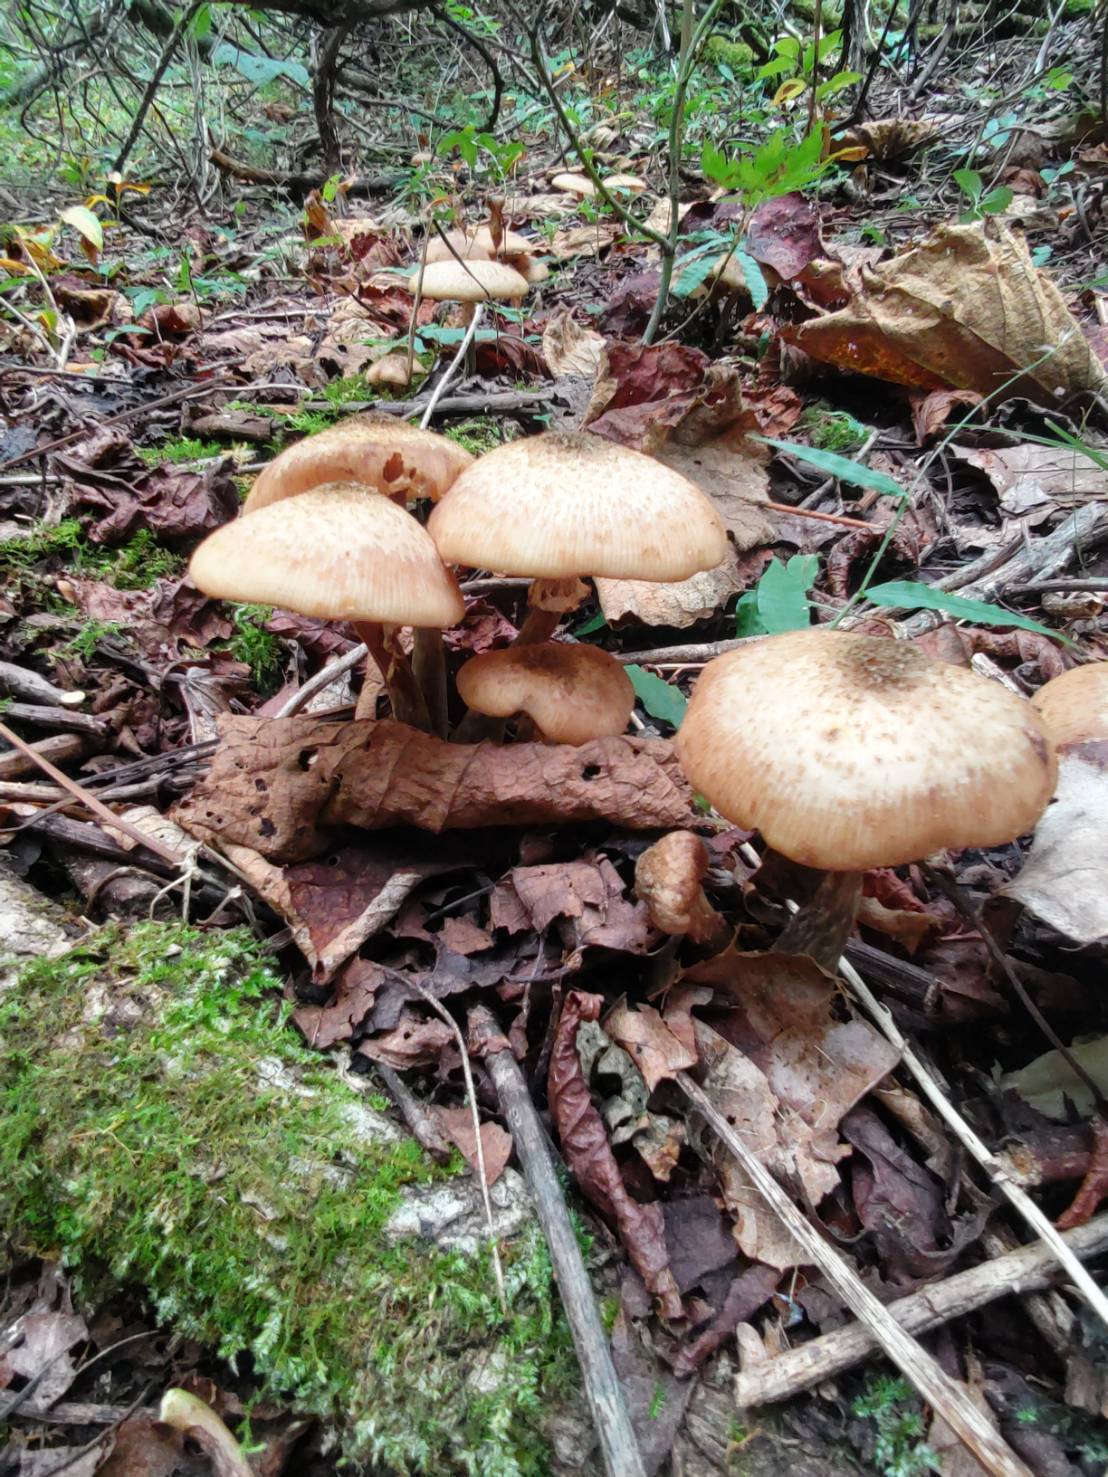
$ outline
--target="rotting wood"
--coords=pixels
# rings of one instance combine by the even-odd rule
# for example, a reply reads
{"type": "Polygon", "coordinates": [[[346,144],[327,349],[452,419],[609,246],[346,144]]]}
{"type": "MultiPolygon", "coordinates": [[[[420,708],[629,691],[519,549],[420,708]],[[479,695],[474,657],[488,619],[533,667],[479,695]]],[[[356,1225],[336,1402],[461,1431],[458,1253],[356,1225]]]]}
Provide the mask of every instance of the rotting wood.
{"type": "Polygon", "coordinates": [[[843,1301],[866,1326],[871,1337],[993,1477],[1031,1477],[1030,1469],[1020,1460],[970,1397],[967,1389],[949,1377],[933,1357],[889,1314],[836,1249],[814,1229],[758,1158],[716,1108],[700,1086],[686,1072],[677,1073],[676,1082],[739,1163],[763,1199],[843,1301]]]}
{"type": "MultiPolygon", "coordinates": [[[[1058,1281],[1062,1273],[1049,1248],[1035,1242],[951,1276],[887,1305],[887,1311],[908,1333],[920,1334],[1010,1295],[1021,1295],[1046,1289],[1058,1281]]],[[[736,1400],[741,1407],[754,1407],[785,1400],[840,1374],[874,1354],[879,1346],[871,1331],[860,1323],[834,1330],[799,1347],[743,1370],[736,1378],[736,1400]]],[[[1108,1213],[1065,1235],[1064,1240],[1076,1256],[1093,1257],[1108,1250],[1108,1213]]]]}
{"type": "Polygon", "coordinates": [[[0,751],[0,780],[14,780],[41,771],[41,758],[59,763],[67,763],[82,757],[89,751],[86,738],[76,734],[57,734],[24,747],[14,746],[9,751],[0,751]]]}
{"type": "Polygon", "coordinates": [[[543,1229],[581,1369],[584,1390],[602,1452],[605,1472],[611,1477],[645,1477],[645,1470],[616,1371],[546,1138],[520,1068],[488,1009],[477,1005],[469,1013],[470,1037],[486,1049],[484,1059],[493,1081],[543,1229]]]}

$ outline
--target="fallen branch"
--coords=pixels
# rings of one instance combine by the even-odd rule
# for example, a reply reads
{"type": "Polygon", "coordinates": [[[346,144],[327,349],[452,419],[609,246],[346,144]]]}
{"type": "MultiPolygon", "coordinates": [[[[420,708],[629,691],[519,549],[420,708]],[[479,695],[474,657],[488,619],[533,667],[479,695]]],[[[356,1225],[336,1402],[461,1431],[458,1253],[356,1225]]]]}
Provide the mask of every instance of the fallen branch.
{"type": "Polygon", "coordinates": [[[805,1259],[818,1267],[825,1279],[865,1326],[874,1343],[892,1361],[985,1468],[996,1477],[1031,1477],[1030,1473],[970,1397],[967,1388],[950,1378],[928,1352],[900,1325],[868,1289],[838,1251],[816,1231],[753,1152],[692,1078],[682,1071],[675,1080],[742,1167],[760,1195],[804,1251],[805,1259]]]}
{"type": "MultiPolygon", "coordinates": [[[[211,147],[208,159],[224,173],[243,182],[276,187],[304,193],[320,188],[326,183],[328,176],[325,171],[278,171],[248,165],[234,158],[218,147],[211,147]]],[[[403,180],[402,175],[382,175],[378,176],[359,176],[344,186],[345,193],[350,196],[360,196],[391,191],[403,180]]]]}
{"type": "Polygon", "coordinates": [[[612,1477],[645,1477],[645,1470],[604,1331],[546,1138],[518,1063],[487,1007],[475,1006],[469,1013],[470,1037],[486,1050],[484,1059],[496,1090],[542,1226],[582,1373],[582,1382],[603,1456],[604,1470],[612,1477]]]}
{"type": "MultiPolygon", "coordinates": [[[[1037,1242],[989,1260],[889,1304],[886,1311],[910,1334],[924,1333],[1008,1295],[1021,1295],[1046,1289],[1058,1280],[1060,1271],[1051,1251],[1037,1242]]],[[[736,1402],[742,1407],[753,1407],[784,1400],[838,1375],[870,1356],[880,1347],[869,1328],[854,1323],[743,1371],[736,1377],[736,1402]]],[[[1065,1235],[1065,1242],[1075,1255],[1090,1257],[1108,1250],[1108,1215],[1102,1215],[1065,1235]]]]}

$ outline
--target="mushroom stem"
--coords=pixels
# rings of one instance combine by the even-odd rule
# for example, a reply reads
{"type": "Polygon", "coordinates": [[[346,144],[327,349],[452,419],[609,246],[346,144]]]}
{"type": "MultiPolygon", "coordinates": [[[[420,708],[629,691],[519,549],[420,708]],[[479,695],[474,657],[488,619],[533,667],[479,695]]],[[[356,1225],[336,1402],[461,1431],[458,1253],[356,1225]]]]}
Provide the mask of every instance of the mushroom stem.
{"type": "Polygon", "coordinates": [[[537,645],[548,641],[555,633],[563,615],[577,609],[588,595],[588,587],[575,576],[563,577],[538,577],[533,580],[528,592],[528,612],[512,645],[517,646],[537,645]]]}
{"type": "Polygon", "coordinates": [[[561,621],[561,612],[530,607],[512,645],[537,645],[549,640],[555,633],[561,621]]]}
{"type": "MultiPolygon", "coordinates": [[[[360,639],[364,641],[372,658],[380,671],[388,692],[393,716],[397,721],[425,731],[431,731],[427,706],[417,685],[408,658],[400,649],[391,630],[380,623],[355,622],[354,627],[360,639]]],[[[358,717],[368,716],[356,711],[358,717]]]]}
{"type": "Polygon", "coordinates": [[[415,682],[422,696],[429,718],[432,732],[441,738],[446,738],[448,721],[447,704],[447,682],[444,644],[441,630],[434,628],[414,628],[413,634],[412,669],[415,682]]]}
{"type": "Polygon", "coordinates": [[[807,955],[828,972],[835,974],[854,925],[861,896],[863,872],[824,871],[821,875],[812,898],[794,915],[779,938],[776,947],[777,952],[798,955],[807,955]]]}

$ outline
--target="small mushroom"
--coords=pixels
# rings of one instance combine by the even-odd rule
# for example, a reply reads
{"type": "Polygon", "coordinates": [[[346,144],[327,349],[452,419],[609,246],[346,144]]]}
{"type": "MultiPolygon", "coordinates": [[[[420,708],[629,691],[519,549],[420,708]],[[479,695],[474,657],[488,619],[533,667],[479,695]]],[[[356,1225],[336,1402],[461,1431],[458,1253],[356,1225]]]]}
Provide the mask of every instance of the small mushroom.
{"type": "Polygon", "coordinates": [[[676,831],[667,834],[641,854],[635,866],[635,892],[647,907],[655,927],[670,935],[687,936],[692,943],[717,952],[725,948],[731,936],[731,928],[708,900],[701,884],[709,866],[708,850],[703,840],[692,832],[676,831]]]}
{"type": "Polygon", "coordinates": [[[259,474],[245,503],[243,512],[251,514],[274,502],[297,495],[325,483],[360,483],[399,501],[427,498],[435,501],[445,493],[459,474],[475,460],[473,455],[445,436],[408,425],[391,416],[355,415],[302,440],[279,454],[259,474]]]}
{"type": "Polygon", "coordinates": [[[654,459],[588,433],[548,432],[497,447],[470,466],[433,511],[427,527],[446,561],[535,579],[529,599],[531,610],[518,639],[521,644],[545,641],[556,630],[567,593],[578,589],[582,575],[661,582],[681,580],[720,563],[727,549],[727,535],[713,504],[692,482],[654,459]]]}
{"type": "Polygon", "coordinates": [[[626,173],[614,173],[603,178],[601,183],[611,192],[638,195],[644,193],[647,187],[645,182],[638,176],[626,173]]]}
{"type": "Polygon", "coordinates": [[[391,353],[383,356],[372,364],[366,374],[367,383],[374,386],[406,389],[411,383],[407,355],[399,353],[391,353]]]}
{"type": "Polygon", "coordinates": [[[393,643],[387,625],[440,628],[456,624],[464,615],[464,603],[453,574],[445,567],[425,529],[404,508],[363,485],[329,483],[226,523],[202,542],[192,557],[189,573],[195,585],[212,598],[280,606],[320,619],[352,621],[380,668],[392,699],[394,717],[427,728],[427,710],[407,663],[393,643]]]}
{"type": "Polygon", "coordinates": [[[555,175],[551,181],[552,187],[556,190],[586,198],[594,196],[596,192],[595,187],[587,176],[580,174],[566,172],[555,175]]]}
{"type": "Polygon", "coordinates": [[[1056,747],[1060,749],[1082,744],[1108,740],[1108,662],[1102,661],[1073,668],[1047,682],[1030,700],[1041,716],[1056,747]]]}
{"type": "Polygon", "coordinates": [[[772,637],[715,658],[701,673],[676,740],[679,761],[692,784],[732,823],[760,830],[767,844],[788,858],[822,872],[815,898],[788,927],[778,946],[785,952],[805,952],[834,968],[854,922],[863,872],[870,867],[900,865],[942,849],[1000,845],[1032,829],[1053,793],[1057,764],[1046,726],[1031,704],[967,669],[932,660],[906,642],[849,633],[811,630],[772,637]]]}
{"type": "Polygon", "coordinates": [[[546,742],[579,745],[596,738],[621,735],[626,729],[634,703],[634,689],[621,664],[601,648],[583,644],[546,643],[491,651],[471,658],[457,673],[458,694],[474,712],[505,719],[519,712],[526,715],[546,742]]]}

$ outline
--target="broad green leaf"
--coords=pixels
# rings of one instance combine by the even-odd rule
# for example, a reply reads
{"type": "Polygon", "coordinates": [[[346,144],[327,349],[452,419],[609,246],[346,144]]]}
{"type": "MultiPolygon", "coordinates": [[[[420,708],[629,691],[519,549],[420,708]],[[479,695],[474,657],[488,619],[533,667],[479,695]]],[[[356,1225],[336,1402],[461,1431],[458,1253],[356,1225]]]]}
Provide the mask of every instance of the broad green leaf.
{"type": "Polygon", "coordinates": [[[905,489],[891,477],[857,462],[839,455],[814,448],[769,437],[755,436],[751,438],[773,446],[809,464],[829,476],[894,497],[901,498],[905,497],[905,489]]]}
{"type": "Polygon", "coordinates": [[[667,722],[678,728],[687,710],[687,700],[678,688],[640,666],[632,664],[624,667],[642,707],[653,717],[667,722]]]}
{"type": "Polygon", "coordinates": [[[970,169],[961,169],[953,172],[953,178],[955,182],[964,193],[975,200],[980,196],[983,188],[983,179],[977,171],[970,169]]]}
{"type": "Polygon", "coordinates": [[[760,578],[756,591],[758,617],[763,630],[769,635],[806,628],[810,623],[808,592],[818,573],[818,558],[814,555],[794,555],[785,566],[774,557],[760,578]]]}
{"type": "Polygon", "coordinates": [[[212,66],[231,66],[248,81],[261,86],[283,76],[297,83],[308,89],[311,81],[308,71],[301,63],[285,59],[265,57],[245,50],[228,42],[223,42],[214,49],[211,58],[212,66]]]}
{"type": "Polygon", "coordinates": [[[742,269],[745,281],[752,298],[754,308],[759,311],[769,298],[769,290],[760,266],[747,252],[739,247],[734,254],[742,269]]]}
{"type": "Polygon", "coordinates": [[[997,627],[1016,627],[1068,643],[1068,638],[1035,620],[1010,612],[988,602],[966,598],[940,590],[921,582],[906,580],[897,580],[870,587],[866,592],[866,599],[879,606],[907,609],[928,609],[940,611],[957,619],[997,627]]]}
{"type": "Polygon", "coordinates": [[[194,16],[189,27],[192,36],[198,41],[203,41],[211,34],[213,20],[211,4],[203,4],[194,16]]]}
{"type": "Polygon", "coordinates": [[[672,295],[679,299],[684,299],[701,287],[711,271],[716,259],[710,252],[710,248],[704,248],[689,254],[676,265],[671,286],[672,295]]]}
{"type": "Polygon", "coordinates": [[[602,612],[597,612],[583,624],[575,629],[574,636],[578,639],[584,636],[593,634],[607,626],[607,622],[602,612]]]}
{"type": "Polygon", "coordinates": [[[73,227],[86,240],[99,251],[103,248],[103,232],[101,223],[92,210],[82,205],[74,205],[58,211],[59,218],[65,223],[73,227]]]}
{"type": "Polygon", "coordinates": [[[1014,192],[1011,187],[1004,185],[992,190],[978,202],[979,209],[986,214],[999,214],[1008,208],[1014,197],[1014,192]]]}

